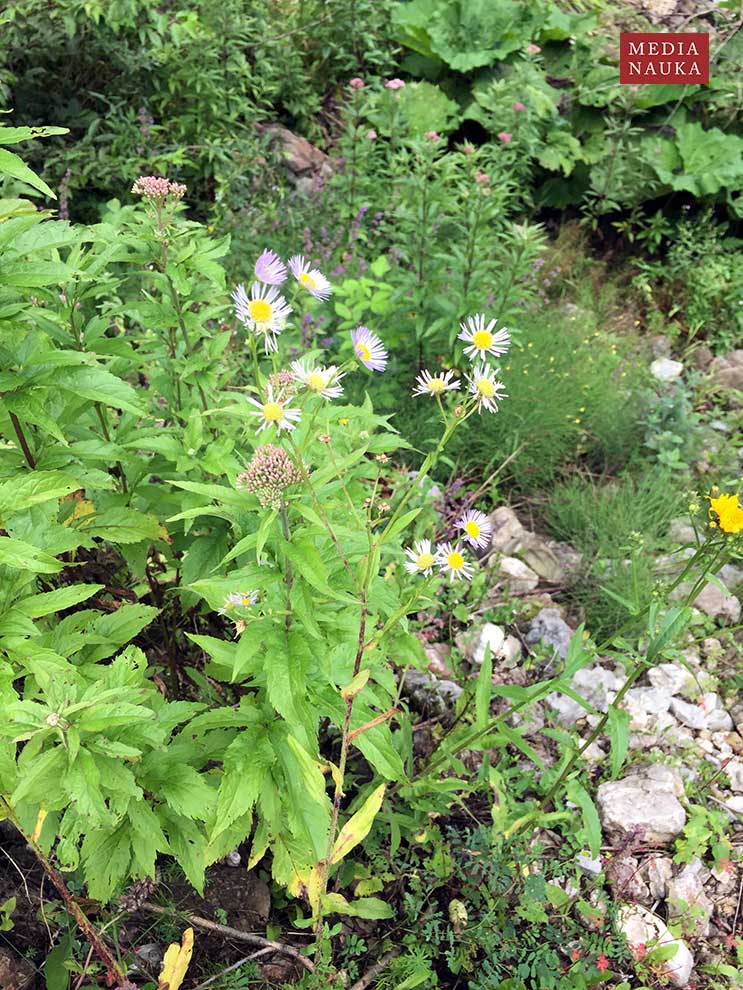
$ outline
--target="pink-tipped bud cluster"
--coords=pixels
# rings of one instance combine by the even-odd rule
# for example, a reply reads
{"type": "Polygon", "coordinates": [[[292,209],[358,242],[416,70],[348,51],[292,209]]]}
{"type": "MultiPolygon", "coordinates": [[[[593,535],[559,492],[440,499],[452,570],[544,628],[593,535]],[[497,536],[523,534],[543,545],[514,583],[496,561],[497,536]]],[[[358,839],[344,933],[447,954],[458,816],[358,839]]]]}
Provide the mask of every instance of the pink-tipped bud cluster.
{"type": "Polygon", "coordinates": [[[131,192],[146,199],[163,203],[168,200],[175,201],[182,199],[187,190],[186,185],[172,182],[166,178],[154,176],[140,176],[135,180],[131,192]]]}
{"type": "Polygon", "coordinates": [[[268,382],[274,392],[283,392],[284,397],[288,398],[296,392],[296,380],[294,375],[290,370],[283,369],[272,373],[268,377],[268,382]]]}
{"type": "Polygon", "coordinates": [[[284,493],[288,488],[301,482],[302,478],[301,472],[285,450],[277,446],[269,444],[256,449],[246,470],[237,477],[237,486],[257,495],[261,505],[277,510],[281,508],[284,493]]]}

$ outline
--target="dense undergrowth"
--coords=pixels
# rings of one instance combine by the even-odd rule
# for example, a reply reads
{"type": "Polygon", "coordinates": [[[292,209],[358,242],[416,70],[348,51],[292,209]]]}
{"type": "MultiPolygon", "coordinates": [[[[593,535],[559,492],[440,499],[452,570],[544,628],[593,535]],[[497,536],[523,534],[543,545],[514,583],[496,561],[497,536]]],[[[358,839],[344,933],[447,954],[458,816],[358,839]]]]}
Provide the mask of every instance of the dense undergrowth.
{"type": "MultiPolygon", "coordinates": [[[[704,369],[740,341],[742,312],[739,26],[728,3],[702,23],[715,37],[711,86],[618,86],[615,35],[645,20],[610,3],[321,2],[44,4],[33,1],[4,9],[0,93],[11,114],[0,131],[0,790],[8,855],[21,873],[55,890],[52,907],[16,892],[0,905],[0,933],[29,956],[49,990],[109,985],[240,990],[252,986],[510,989],[665,986],[668,946],[628,946],[604,875],[585,878],[576,858],[606,856],[594,789],[638,762],[622,697],[650,670],[716,632],[734,655],[740,642],[690,605],[740,549],[740,411],[732,388],[712,385],[704,369]],[[571,578],[527,599],[500,583],[488,514],[506,504],[579,555],[571,578]],[[475,662],[465,642],[483,623],[523,624],[546,602],[573,619],[574,636],[560,657],[536,644],[507,683],[490,648],[475,662]],[[618,697],[586,727],[544,723],[535,742],[529,718],[600,661],[622,673],[618,697]],[[444,646],[460,692],[446,704],[417,702],[408,684],[429,667],[431,642],[444,646]],[[221,907],[232,857],[255,905],[266,890],[271,909],[236,926],[243,901],[221,907]],[[222,958],[227,927],[253,930],[255,949],[273,960],[222,958]],[[295,162],[277,123],[314,141],[310,165],[295,162]],[[682,357],[689,370],[669,384],[648,370],[666,352],[682,357]],[[136,952],[155,924],[154,941],[174,942],[164,968],[136,952]],[[610,753],[598,767],[581,759],[590,744],[608,739],[610,753]],[[691,515],[691,535],[669,539],[669,525],[691,515]],[[205,904],[222,931],[198,928],[205,904]],[[198,930],[190,964],[189,924],[198,930]]],[[[687,827],[674,845],[675,862],[737,863],[729,819],[709,800],[702,763],[687,827]]],[[[734,987],[743,959],[734,926],[697,986],[734,987]]],[[[740,667],[721,658],[718,673],[734,690],[740,667]]]]}

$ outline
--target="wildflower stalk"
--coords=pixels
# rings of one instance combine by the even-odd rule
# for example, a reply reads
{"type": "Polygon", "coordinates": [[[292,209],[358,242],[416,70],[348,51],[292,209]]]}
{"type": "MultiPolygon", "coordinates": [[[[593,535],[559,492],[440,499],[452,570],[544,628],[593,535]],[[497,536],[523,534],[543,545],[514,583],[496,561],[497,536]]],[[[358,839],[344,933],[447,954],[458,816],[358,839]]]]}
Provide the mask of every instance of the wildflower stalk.
{"type": "Polygon", "coordinates": [[[33,470],[36,466],[36,462],[28,444],[20,421],[14,412],[10,412],[9,414],[12,425],[28,466],[33,470]]]}
{"type": "MultiPolygon", "coordinates": [[[[290,559],[285,554],[285,578],[287,602],[287,613],[285,617],[285,624],[287,633],[292,621],[291,598],[291,593],[293,585],[293,569],[290,559]]],[[[280,510],[280,515],[282,526],[282,530],[285,540],[289,543],[291,538],[286,507],[286,503],[282,500],[280,510]]]]}
{"type": "Polygon", "coordinates": [[[120,964],[103,940],[100,933],[87,916],[67,886],[63,878],[40,849],[33,836],[26,833],[18,820],[14,810],[5,798],[0,798],[5,815],[22,836],[35,855],[46,875],[58,892],[70,914],[98,957],[106,968],[110,985],[116,980],[121,990],[133,987],[127,978],[125,967],[120,964]]]}

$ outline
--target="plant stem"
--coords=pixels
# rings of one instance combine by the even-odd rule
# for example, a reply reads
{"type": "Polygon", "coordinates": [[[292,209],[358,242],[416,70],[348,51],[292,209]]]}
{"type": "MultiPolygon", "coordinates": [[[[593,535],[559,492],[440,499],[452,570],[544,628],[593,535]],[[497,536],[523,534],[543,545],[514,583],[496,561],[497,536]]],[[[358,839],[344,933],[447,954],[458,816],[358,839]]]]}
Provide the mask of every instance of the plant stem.
{"type": "Polygon", "coordinates": [[[26,461],[28,465],[32,470],[37,466],[28,444],[20,421],[15,413],[10,412],[9,415],[15,432],[26,461]]]}
{"type": "Polygon", "coordinates": [[[7,810],[7,815],[14,826],[23,837],[34,853],[48,878],[60,895],[68,912],[72,915],[79,928],[105,967],[111,982],[115,979],[119,982],[120,988],[129,988],[133,985],[127,979],[126,970],[113,955],[97,930],[75,899],[61,875],[52,865],[31,836],[27,835],[19,823],[12,807],[5,799],[0,799],[7,810]]]}
{"type": "MultiPolygon", "coordinates": [[[[287,592],[287,613],[285,617],[285,624],[287,633],[292,622],[291,606],[291,593],[293,585],[293,571],[291,562],[287,555],[285,557],[285,580],[287,592]]],[[[285,540],[289,543],[291,538],[286,508],[286,504],[282,499],[280,510],[280,516],[282,525],[282,529],[285,540]]]]}

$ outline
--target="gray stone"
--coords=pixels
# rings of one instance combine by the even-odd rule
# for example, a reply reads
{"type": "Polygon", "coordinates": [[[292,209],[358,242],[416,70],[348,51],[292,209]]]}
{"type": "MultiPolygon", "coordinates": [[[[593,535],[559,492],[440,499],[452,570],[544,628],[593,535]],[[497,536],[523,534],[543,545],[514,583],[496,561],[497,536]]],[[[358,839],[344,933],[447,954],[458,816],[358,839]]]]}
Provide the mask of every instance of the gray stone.
{"type": "Polygon", "coordinates": [[[743,389],[743,350],[734,350],[725,355],[715,358],[710,365],[710,372],[715,383],[724,388],[740,393],[743,389]]]}
{"type": "Polygon", "coordinates": [[[732,790],[736,792],[743,792],[743,762],[738,759],[732,759],[727,765],[724,772],[730,780],[732,790]]]}
{"type": "Polygon", "coordinates": [[[594,876],[599,876],[603,871],[603,866],[600,857],[593,858],[583,854],[577,856],[576,860],[578,867],[588,874],[594,876]]]}
{"type": "MultiPolygon", "coordinates": [[[[571,681],[571,688],[582,697],[594,708],[602,712],[606,712],[610,703],[621,684],[621,680],[611,671],[597,665],[577,671],[571,681]]],[[[572,698],[558,692],[552,692],[545,700],[547,705],[558,713],[556,720],[563,725],[573,725],[577,719],[587,716],[586,709],[572,698]]]]}
{"type": "Polygon", "coordinates": [[[539,582],[538,575],[526,564],[517,558],[505,556],[501,559],[498,566],[499,574],[512,594],[518,595],[527,593],[534,590],[539,582]]]}
{"type": "Polygon", "coordinates": [[[706,728],[711,732],[728,732],[733,730],[733,719],[727,711],[721,708],[717,708],[706,714],[706,728]]]}
{"type": "Polygon", "coordinates": [[[531,645],[541,642],[553,647],[554,651],[561,657],[565,658],[574,632],[563,619],[558,609],[554,608],[543,608],[529,624],[525,637],[526,642],[531,645]]]}
{"type": "Polygon", "coordinates": [[[505,554],[511,554],[520,549],[523,540],[528,533],[518,519],[514,511],[507,506],[500,506],[488,517],[493,529],[491,540],[491,545],[493,549],[505,554]]]}
{"type": "Polygon", "coordinates": [[[672,382],[679,378],[683,372],[684,368],[683,364],[666,357],[660,357],[651,363],[650,368],[651,375],[657,380],[661,382],[672,382]]]}
{"type": "Polygon", "coordinates": [[[567,544],[547,539],[532,533],[525,533],[518,555],[538,574],[542,580],[550,584],[561,585],[568,584],[580,569],[583,561],[582,555],[567,544]]]}
{"type": "Polygon", "coordinates": [[[650,843],[669,844],[682,830],[686,821],[686,812],[677,798],[683,794],[683,782],[678,772],[660,764],[656,764],[637,771],[622,779],[601,784],[597,792],[597,804],[602,823],[606,831],[619,837],[635,835],[650,843]]]}
{"type": "Polygon", "coordinates": [[[685,690],[694,689],[694,678],[684,667],[679,664],[669,662],[660,664],[648,670],[648,679],[653,686],[674,695],[681,693],[685,690]]]}
{"type": "Polygon", "coordinates": [[[694,957],[684,941],[673,936],[663,921],[649,911],[639,906],[625,906],[618,913],[618,923],[627,940],[631,950],[638,951],[641,945],[648,950],[661,946],[676,944],[676,950],[671,958],[658,964],[657,968],[661,975],[665,977],[671,985],[680,988],[686,987],[689,983],[694,965],[694,957]]]}
{"type": "Polygon", "coordinates": [[[650,714],[657,714],[668,711],[673,696],[668,690],[658,687],[640,687],[630,689],[625,696],[626,700],[631,704],[650,714]]]}
{"type": "Polygon", "coordinates": [[[476,641],[472,653],[472,663],[478,666],[482,665],[485,657],[486,650],[489,648],[491,658],[499,657],[505,641],[506,635],[503,629],[494,623],[486,623],[482,628],[476,641]]]}
{"type": "Polygon", "coordinates": [[[411,702],[418,710],[442,714],[452,707],[463,692],[462,687],[453,681],[444,679],[440,680],[425,672],[414,670],[408,670],[405,674],[403,685],[403,692],[409,697],[411,702]]]}
{"type": "Polygon", "coordinates": [[[697,857],[675,877],[669,882],[667,896],[669,917],[681,919],[684,933],[688,935],[705,936],[709,934],[710,921],[714,905],[704,892],[704,883],[709,877],[709,873],[697,857]]]}
{"type": "Polygon", "coordinates": [[[674,716],[683,724],[695,730],[703,730],[707,728],[707,716],[704,710],[700,705],[687,702],[677,698],[673,698],[671,702],[670,709],[674,716]]]}
{"type": "Polygon", "coordinates": [[[507,667],[512,667],[516,665],[520,659],[522,654],[522,648],[520,640],[512,635],[508,635],[505,640],[501,648],[500,655],[507,667]]]}
{"type": "Polygon", "coordinates": [[[662,900],[666,898],[668,889],[668,885],[673,875],[673,862],[669,858],[659,855],[653,855],[647,861],[646,871],[649,889],[652,897],[656,900],[662,900]]]}
{"type": "Polygon", "coordinates": [[[696,543],[696,538],[694,529],[687,519],[675,519],[670,523],[668,534],[668,538],[671,543],[685,546],[696,543]]]}
{"type": "Polygon", "coordinates": [[[724,806],[736,816],[743,816],[743,795],[733,795],[735,796],[725,798],[724,806]]]}
{"type": "Polygon", "coordinates": [[[712,618],[732,624],[736,624],[739,620],[741,615],[741,603],[735,595],[726,595],[715,585],[710,582],[706,584],[693,603],[694,606],[712,618]]]}

